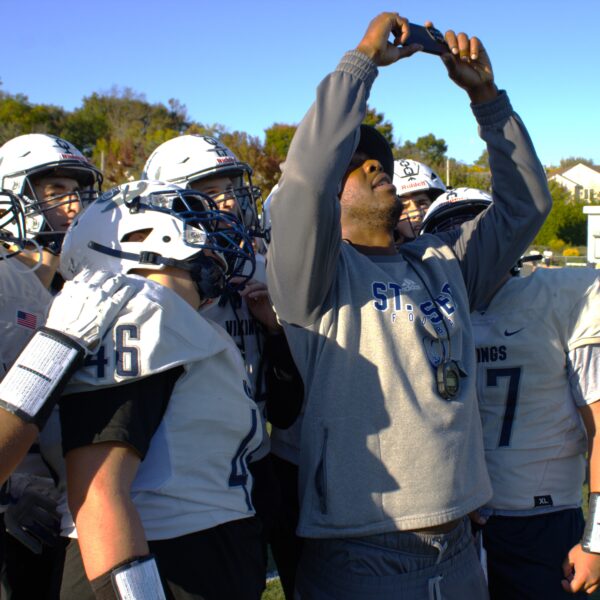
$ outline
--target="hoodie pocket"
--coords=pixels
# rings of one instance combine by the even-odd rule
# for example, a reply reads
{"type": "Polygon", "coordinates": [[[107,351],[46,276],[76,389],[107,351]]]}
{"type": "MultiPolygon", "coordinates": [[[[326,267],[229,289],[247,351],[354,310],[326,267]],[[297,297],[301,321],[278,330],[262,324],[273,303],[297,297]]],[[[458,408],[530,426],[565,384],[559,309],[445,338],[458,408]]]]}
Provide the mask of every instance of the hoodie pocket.
{"type": "Polygon", "coordinates": [[[323,514],[327,514],[327,465],[326,460],[328,436],[328,430],[326,427],[323,432],[323,439],[320,459],[315,474],[315,486],[319,502],[320,512],[323,514]]]}

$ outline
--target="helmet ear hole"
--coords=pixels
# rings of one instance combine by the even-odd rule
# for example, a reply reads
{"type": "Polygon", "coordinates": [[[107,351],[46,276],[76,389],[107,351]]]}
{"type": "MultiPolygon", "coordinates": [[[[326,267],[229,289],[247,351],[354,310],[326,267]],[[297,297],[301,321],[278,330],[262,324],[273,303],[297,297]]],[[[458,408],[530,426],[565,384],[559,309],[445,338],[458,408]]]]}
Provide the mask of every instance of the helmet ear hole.
{"type": "MultiPolygon", "coordinates": [[[[153,229],[147,228],[149,229],[143,229],[131,232],[129,232],[122,237],[120,241],[123,242],[142,242],[149,236],[153,229]]],[[[164,241],[169,241],[168,239],[164,241]]]]}

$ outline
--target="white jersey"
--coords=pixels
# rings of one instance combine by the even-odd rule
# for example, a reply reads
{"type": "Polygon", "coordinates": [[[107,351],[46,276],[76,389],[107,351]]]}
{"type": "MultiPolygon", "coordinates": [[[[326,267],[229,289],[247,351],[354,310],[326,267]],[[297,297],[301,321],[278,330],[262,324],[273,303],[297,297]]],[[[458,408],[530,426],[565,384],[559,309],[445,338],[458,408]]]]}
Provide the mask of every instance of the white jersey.
{"type": "MultiPolygon", "coordinates": [[[[130,276],[140,290],[120,314],[112,330],[103,339],[103,344],[95,357],[76,373],[68,387],[67,394],[127,383],[181,365],[185,370],[176,382],[163,418],[151,441],[149,449],[139,468],[132,486],[132,497],[149,540],[173,538],[213,527],[223,523],[251,516],[254,512],[250,498],[252,483],[246,461],[259,446],[262,438],[257,406],[254,402],[242,359],[230,336],[220,327],[205,319],[172,290],[140,277],[130,276]]],[[[75,537],[76,533],[69,515],[63,515],[63,533],[75,537]]]]}
{"type": "Polygon", "coordinates": [[[15,258],[0,260],[0,374],[10,366],[36,330],[44,324],[52,298],[50,292],[44,287],[35,273],[15,258]]]}
{"type": "Polygon", "coordinates": [[[600,343],[600,273],[590,269],[538,269],[528,278],[512,278],[497,292],[486,311],[472,313],[473,332],[477,351],[477,385],[487,464],[494,491],[493,499],[486,505],[498,512],[519,511],[524,514],[580,505],[585,472],[586,434],[570,390],[567,368],[569,352],[586,345],[600,343]]]}
{"type": "MultiPolygon", "coordinates": [[[[226,296],[222,300],[216,299],[209,305],[201,309],[201,315],[220,325],[232,337],[243,356],[249,378],[251,382],[255,400],[259,406],[263,431],[263,442],[260,448],[253,454],[253,460],[259,460],[268,454],[270,445],[266,427],[265,401],[261,399],[264,392],[264,375],[261,371],[261,363],[264,344],[263,335],[259,324],[249,309],[246,300],[238,296],[240,304],[234,305],[236,300],[226,296]]],[[[256,255],[256,268],[253,279],[266,284],[265,260],[262,255],[256,255]]]]}
{"type": "MultiPolygon", "coordinates": [[[[43,285],[35,272],[15,258],[0,260],[0,378],[14,361],[37,329],[44,325],[53,296],[43,285]]],[[[30,451],[15,470],[16,472],[45,477],[50,476],[47,466],[36,451],[30,451]]],[[[60,430],[58,412],[54,411],[40,435],[40,440],[49,436],[55,437],[60,430]]],[[[58,446],[60,446],[60,433],[58,433],[58,446]]]]}

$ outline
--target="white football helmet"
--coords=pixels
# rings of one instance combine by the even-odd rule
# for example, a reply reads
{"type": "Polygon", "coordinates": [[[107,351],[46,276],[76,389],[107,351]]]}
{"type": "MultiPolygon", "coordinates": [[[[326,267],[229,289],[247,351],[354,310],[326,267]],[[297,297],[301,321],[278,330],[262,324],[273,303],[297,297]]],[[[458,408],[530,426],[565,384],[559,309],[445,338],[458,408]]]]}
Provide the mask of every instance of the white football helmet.
{"type": "Polygon", "coordinates": [[[393,182],[397,190],[397,194],[403,202],[403,209],[397,228],[401,238],[406,241],[416,238],[420,232],[424,216],[432,202],[441,194],[447,190],[444,183],[434,171],[426,165],[417,161],[409,159],[399,159],[394,162],[394,175],[393,182]]]}
{"type": "Polygon", "coordinates": [[[65,237],[61,255],[60,272],[67,279],[71,279],[84,267],[94,270],[102,269],[117,272],[129,273],[135,269],[160,271],[169,265],[189,271],[203,299],[220,296],[232,276],[243,277],[242,284],[253,275],[255,260],[251,240],[235,216],[218,210],[210,198],[196,191],[183,189],[175,185],[152,181],[137,181],[122,185],[107,192],[75,218],[65,237]]]}
{"type": "Polygon", "coordinates": [[[462,187],[450,190],[438,197],[430,207],[425,216],[422,226],[421,233],[435,233],[452,229],[473,218],[492,204],[492,197],[488,192],[473,188],[462,187]]]}
{"type": "Polygon", "coordinates": [[[441,179],[431,168],[424,164],[414,160],[408,159],[399,159],[394,162],[394,172],[393,183],[396,187],[397,193],[400,197],[418,192],[425,192],[430,195],[432,200],[441,194],[446,191],[446,187],[441,179]]]}
{"type": "Polygon", "coordinates": [[[156,148],[147,161],[141,178],[151,180],[159,180],[190,188],[192,183],[211,177],[218,176],[231,178],[233,185],[227,198],[222,195],[215,198],[219,203],[235,199],[236,214],[252,237],[263,237],[257,214],[257,205],[260,201],[260,190],[251,183],[252,168],[239,160],[232,151],[214,137],[188,134],[168,140],[156,148]]]}
{"type": "Polygon", "coordinates": [[[0,246],[2,249],[0,252],[0,260],[14,256],[20,252],[23,248],[26,240],[25,217],[23,211],[23,202],[18,196],[7,190],[0,190],[0,246]]]}
{"type": "Polygon", "coordinates": [[[64,231],[54,229],[45,213],[63,204],[77,202],[83,208],[97,197],[101,187],[102,175],[77,148],[65,140],[52,135],[35,133],[18,136],[5,143],[0,149],[0,188],[11,191],[21,198],[27,225],[27,234],[54,251],[59,251],[64,231]],[[74,194],[66,194],[50,197],[38,198],[35,191],[35,180],[44,176],[70,177],[79,183],[79,190],[74,201],[74,194]]]}
{"type": "Polygon", "coordinates": [[[279,188],[279,184],[277,182],[263,203],[261,217],[261,227],[263,231],[264,235],[265,247],[270,243],[271,233],[271,228],[270,205],[275,194],[279,188]]]}

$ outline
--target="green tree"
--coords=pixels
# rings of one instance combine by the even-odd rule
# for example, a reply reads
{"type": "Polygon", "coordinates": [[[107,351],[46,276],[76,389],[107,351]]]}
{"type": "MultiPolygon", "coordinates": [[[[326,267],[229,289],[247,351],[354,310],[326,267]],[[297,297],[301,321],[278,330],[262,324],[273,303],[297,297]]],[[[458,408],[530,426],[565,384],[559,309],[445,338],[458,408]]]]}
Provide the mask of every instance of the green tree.
{"type": "Polygon", "coordinates": [[[292,140],[298,125],[275,123],[265,130],[265,141],[263,149],[264,156],[262,161],[256,167],[260,176],[256,179],[260,181],[263,191],[265,197],[280,178],[280,165],[284,162],[292,140]]]}
{"type": "Polygon", "coordinates": [[[431,165],[438,165],[443,164],[447,150],[447,145],[444,139],[438,139],[431,133],[429,134],[418,138],[415,144],[416,149],[423,158],[425,163],[431,165]]]}
{"type": "Polygon", "coordinates": [[[377,112],[375,108],[367,107],[367,111],[362,123],[375,127],[386,139],[393,150],[395,147],[393,131],[393,126],[391,122],[386,120],[384,114],[377,112]]]}
{"type": "Polygon", "coordinates": [[[560,162],[559,169],[567,169],[577,164],[581,163],[590,167],[594,168],[594,162],[592,159],[588,159],[581,157],[569,157],[567,158],[563,158],[560,162]]]}
{"type": "Polygon", "coordinates": [[[94,93],[83,100],[82,106],[69,114],[65,121],[62,135],[80,148],[103,170],[107,187],[140,177],[145,160],[159,144],[186,131],[192,126],[185,106],[175,99],[170,99],[167,106],[161,103],[152,104],[147,101],[144,95],[139,94],[128,88],[114,88],[107,93],[94,93]]]}
{"type": "Polygon", "coordinates": [[[585,245],[587,221],[582,211],[583,204],[572,201],[569,191],[564,187],[554,181],[549,181],[549,187],[553,200],[553,205],[551,211],[535,239],[534,243],[540,245],[549,245],[559,240],[573,246],[585,245]]]}
{"type": "Polygon", "coordinates": [[[426,164],[436,171],[440,175],[445,168],[447,145],[444,139],[438,138],[432,133],[420,137],[414,142],[408,140],[401,146],[396,146],[394,153],[395,158],[409,158],[426,164]]]}
{"type": "Polygon", "coordinates": [[[32,104],[26,95],[19,94],[13,95],[0,91],[0,145],[4,143],[15,136],[32,133],[47,133],[55,135],[59,135],[63,127],[66,115],[65,110],[57,106],[41,104],[32,104]]]}
{"type": "Polygon", "coordinates": [[[298,126],[289,124],[275,123],[265,130],[265,139],[264,150],[266,154],[283,162],[287,155],[292,140],[298,126]]]}

